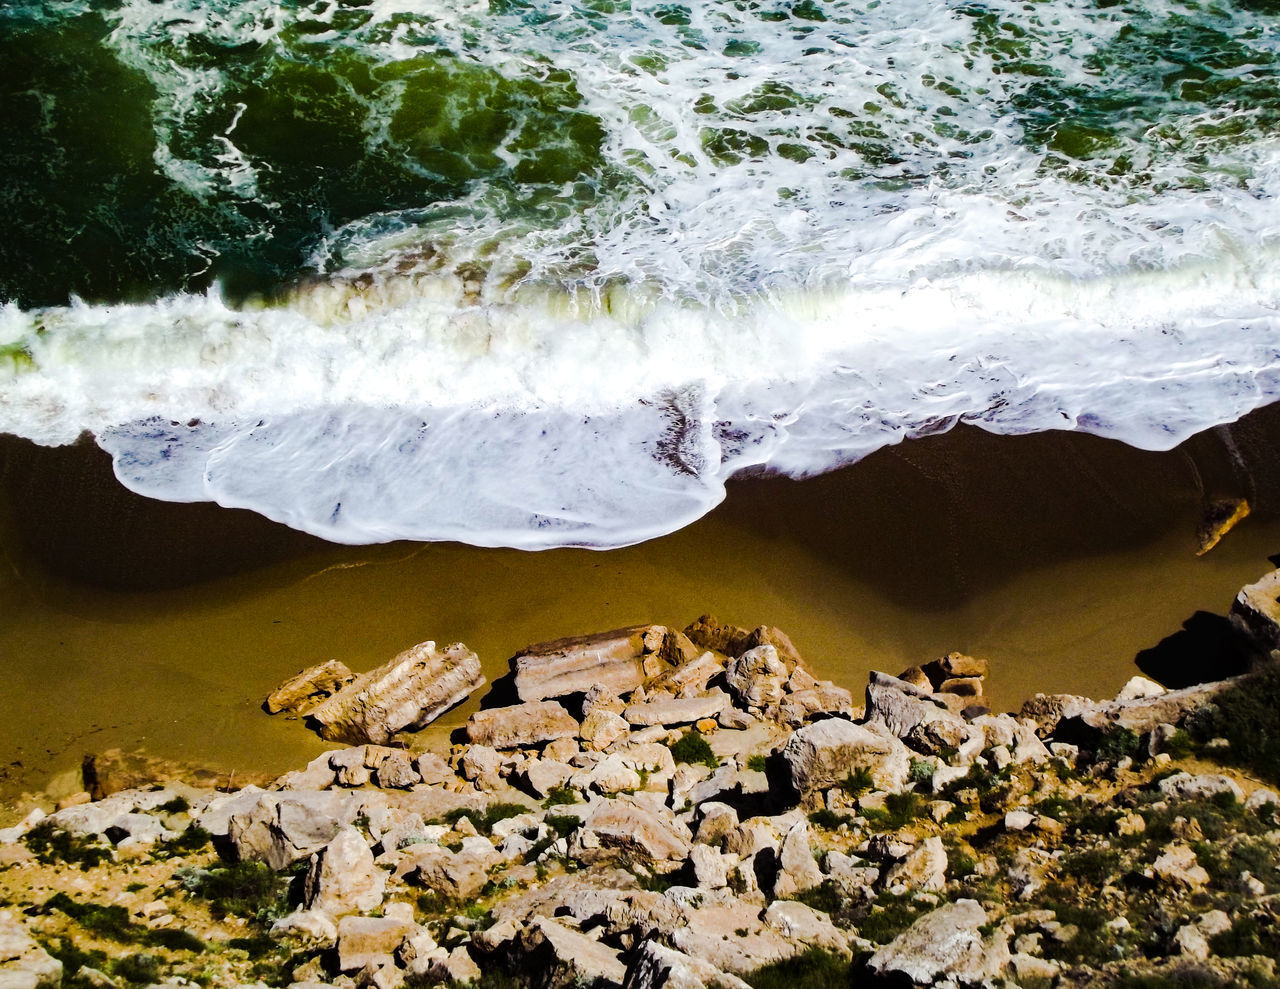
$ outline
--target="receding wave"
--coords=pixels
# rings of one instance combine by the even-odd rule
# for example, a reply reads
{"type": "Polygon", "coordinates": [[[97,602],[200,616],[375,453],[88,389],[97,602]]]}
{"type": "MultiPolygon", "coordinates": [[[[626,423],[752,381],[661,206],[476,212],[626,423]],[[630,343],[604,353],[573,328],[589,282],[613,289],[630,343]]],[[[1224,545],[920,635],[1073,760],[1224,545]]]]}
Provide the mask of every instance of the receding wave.
{"type": "Polygon", "coordinates": [[[156,497],[239,505],[340,542],[453,538],[491,546],[622,545],[679,528],[716,505],[732,473],[758,467],[803,476],[853,461],[884,445],[967,421],[1001,433],[1077,428],[1155,449],[1280,397],[1280,45],[1264,4],[933,2],[534,2],[128,0],[107,11],[87,3],[13,5],[0,12],[0,89],[15,121],[4,137],[0,199],[12,234],[0,247],[0,430],[55,444],[92,431],[127,486],[156,497]]]}

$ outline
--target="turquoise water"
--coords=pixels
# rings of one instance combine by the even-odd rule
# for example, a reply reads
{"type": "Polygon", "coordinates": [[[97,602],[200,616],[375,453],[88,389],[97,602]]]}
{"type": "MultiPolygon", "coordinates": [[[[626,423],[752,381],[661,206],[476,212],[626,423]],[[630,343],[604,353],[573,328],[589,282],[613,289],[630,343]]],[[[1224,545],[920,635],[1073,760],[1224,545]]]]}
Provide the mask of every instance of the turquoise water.
{"type": "Polygon", "coordinates": [[[130,487],[160,497],[240,505],[341,542],[450,537],[488,545],[623,545],[683,526],[721,500],[725,478],[746,467],[806,475],[847,463],[887,444],[969,421],[1002,433],[1077,428],[1158,449],[1280,396],[1279,7],[1273,0],[1228,3],[904,0],[682,3],[544,0],[538,2],[128,0],[7,4],[0,12],[0,212],[8,223],[0,245],[0,430],[55,444],[92,430],[130,487]]]}

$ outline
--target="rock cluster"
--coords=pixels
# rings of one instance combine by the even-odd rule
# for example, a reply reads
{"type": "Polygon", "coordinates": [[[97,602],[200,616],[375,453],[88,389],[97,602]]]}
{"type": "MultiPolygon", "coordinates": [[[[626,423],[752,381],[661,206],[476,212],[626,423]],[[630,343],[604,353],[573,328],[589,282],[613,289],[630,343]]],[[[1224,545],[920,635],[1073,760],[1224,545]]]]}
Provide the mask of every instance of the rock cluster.
{"type": "MultiPolygon", "coordinates": [[[[1174,768],[1168,750],[1189,716],[1214,696],[1208,687],[1181,697],[1137,683],[1112,702],[1040,696],[1018,716],[990,713],[982,701],[986,664],[955,653],[893,676],[872,673],[861,710],[847,691],[811,676],[791,641],[776,628],[743,629],[704,616],[682,631],[651,624],[530,647],[511,660],[517,704],[477,711],[448,753],[410,752],[387,741],[478,678],[468,649],[426,644],[351,682],[300,679],[289,689],[334,736],[359,739],[264,787],[233,792],[132,790],[31,818],[0,834],[9,870],[36,869],[57,833],[120,862],[171,853],[185,834],[206,834],[236,866],[298,875],[287,909],[262,920],[264,935],[288,947],[284,983],[394,989],[404,984],[465,984],[488,972],[537,973],[540,986],[735,987],[747,986],[761,968],[821,957],[836,970],[916,986],[1073,985],[1077,968],[1101,987],[1117,958],[1129,964],[1204,963],[1227,935],[1276,920],[1280,870],[1256,849],[1280,845],[1270,823],[1280,799],[1227,773],[1174,768]],[[1119,727],[1133,736],[1127,752],[1103,744],[1119,727]],[[1217,835],[1222,864],[1204,848],[1210,830],[1217,835]],[[1086,955],[1096,943],[1111,957],[1086,955]]],[[[57,985],[56,960],[22,940],[23,924],[0,915],[0,986],[57,985]]],[[[1265,949],[1219,968],[1233,978],[1266,970],[1265,949]]],[[[193,889],[218,860],[209,857],[172,873],[193,889]]],[[[190,897],[157,917],[193,910],[190,897]]]]}

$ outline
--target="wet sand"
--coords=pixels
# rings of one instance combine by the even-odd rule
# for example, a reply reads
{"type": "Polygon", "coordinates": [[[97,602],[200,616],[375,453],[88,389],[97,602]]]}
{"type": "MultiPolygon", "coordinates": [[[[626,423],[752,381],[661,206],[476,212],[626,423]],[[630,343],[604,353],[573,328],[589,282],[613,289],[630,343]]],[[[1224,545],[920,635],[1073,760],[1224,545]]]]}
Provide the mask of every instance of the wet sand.
{"type": "MultiPolygon", "coordinates": [[[[1196,611],[1225,612],[1237,588],[1264,573],[1280,542],[1280,416],[1274,407],[1166,453],[1145,453],[1092,437],[1062,434],[999,438],[968,427],[889,449],[835,474],[802,482],[766,477],[735,482],[722,508],[680,533],[624,550],[526,553],[443,544],[335,548],[238,511],[151,502],[119,489],[94,446],[47,451],[13,439],[0,442],[5,507],[0,562],[0,670],[6,716],[0,720],[0,796],[32,788],[71,788],[83,753],[119,746],[243,773],[289,769],[327,747],[297,723],[268,717],[258,708],[267,691],[298,668],[335,656],[362,670],[421,640],[464,641],[479,653],[491,680],[505,672],[508,657],[529,642],[645,621],[684,624],[706,610],[742,624],[772,623],[787,630],[817,673],[860,691],[869,669],[897,670],[955,648],[988,658],[994,665],[988,695],[997,706],[1013,706],[1037,691],[1111,693],[1136,671],[1135,655],[1178,630],[1196,611]],[[1205,558],[1194,557],[1196,523],[1207,497],[1249,496],[1256,511],[1205,558]]],[[[440,740],[478,705],[476,700],[453,711],[420,744],[440,740]]]]}

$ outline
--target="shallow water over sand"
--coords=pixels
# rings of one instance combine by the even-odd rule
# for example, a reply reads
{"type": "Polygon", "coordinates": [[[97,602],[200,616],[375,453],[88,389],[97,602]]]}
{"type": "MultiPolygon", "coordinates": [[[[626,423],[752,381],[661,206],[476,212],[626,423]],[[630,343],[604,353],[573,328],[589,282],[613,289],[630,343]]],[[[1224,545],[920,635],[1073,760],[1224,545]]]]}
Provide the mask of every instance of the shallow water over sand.
{"type": "MultiPolygon", "coordinates": [[[[0,669],[7,704],[0,725],[0,793],[36,788],[76,768],[83,754],[116,746],[214,765],[227,773],[276,772],[295,766],[326,747],[299,724],[266,716],[258,707],[268,690],[299,668],[334,656],[363,670],[424,639],[465,642],[479,653],[491,680],[505,672],[507,658],[527,643],[648,620],[683,625],[705,611],[745,625],[771,623],[786,629],[816,672],[859,692],[870,669],[894,671],[956,648],[991,660],[989,697],[997,706],[1014,706],[1037,690],[1107,694],[1135,672],[1134,655],[1169,635],[1198,610],[1225,613],[1236,590],[1270,568],[1266,557],[1280,548],[1273,418],[1270,412],[1166,454],[1141,453],[1108,441],[1064,434],[998,438],[971,429],[883,451],[850,469],[806,482],[762,478],[738,483],[720,511],[671,536],[617,551],[557,550],[533,554],[449,544],[393,544],[362,549],[325,546],[207,506],[159,506],[115,489],[101,478],[102,457],[91,446],[76,454],[12,444],[3,448],[10,513],[7,563],[0,572],[0,669]],[[1194,529],[1205,496],[1248,495],[1259,508],[1207,557],[1195,558],[1194,529]],[[224,576],[186,582],[220,568],[224,576]]],[[[439,725],[454,728],[478,705],[478,699],[451,712],[439,725]]]]}

